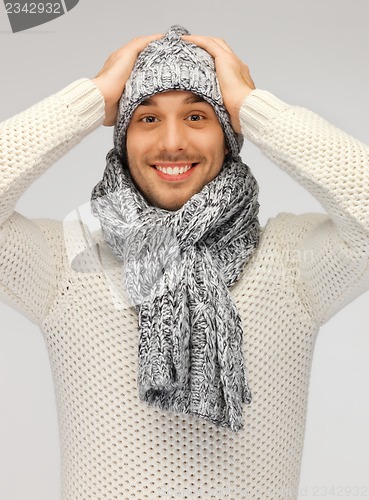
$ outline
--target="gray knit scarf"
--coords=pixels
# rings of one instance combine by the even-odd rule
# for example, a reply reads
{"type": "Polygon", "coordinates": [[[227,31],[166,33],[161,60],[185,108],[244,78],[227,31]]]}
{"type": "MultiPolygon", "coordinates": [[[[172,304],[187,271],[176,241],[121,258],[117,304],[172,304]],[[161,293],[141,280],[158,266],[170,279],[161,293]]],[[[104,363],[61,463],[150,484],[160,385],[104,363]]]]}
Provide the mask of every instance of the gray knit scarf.
{"type": "Polygon", "coordinates": [[[259,242],[258,201],[258,186],[248,167],[238,158],[226,157],[221,172],[198,193],[194,195],[177,211],[169,211],[150,205],[136,187],[127,168],[123,164],[116,150],[112,149],[107,156],[107,163],[103,178],[94,188],[91,199],[92,212],[100,221],[104,238],[110,249],[123,264],[125,285],[129,297],[138,314],[139,339],[138,346],[138,387],[141,400],[160,409],[195,415],[236,432],[243,428],[242,403],[251,403],[251,393],[247,380],[243,352],[243,329],[238,311],[228,291],[240,277],[245,265],[251,257],[259,242]]]}

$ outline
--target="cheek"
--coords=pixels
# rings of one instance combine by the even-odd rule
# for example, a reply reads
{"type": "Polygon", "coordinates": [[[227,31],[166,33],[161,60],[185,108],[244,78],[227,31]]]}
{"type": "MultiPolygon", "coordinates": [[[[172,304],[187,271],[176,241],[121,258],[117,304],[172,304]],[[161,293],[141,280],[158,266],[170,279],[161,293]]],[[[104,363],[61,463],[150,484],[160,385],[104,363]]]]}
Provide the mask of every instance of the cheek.
{"type": "Polygon", "coordinates": [[[213,143],[213,145],[214,155],[218,158],[224,159],[225,156],[228,152],[227,144],[224,136],[223,133],[222,134],[218,134],[216,135],[216,139],[213,143]]]}
{"type": "Polygon", "coordinates": [[[222,126],[217,126],[215,127],[214,127],[209,135],[209,144],[211,144],[211,148],[214,152],[215,156],[220,157],[218,156],[223,156],[226,154],[227,150],[227,145],[225,136],[221,127],[222,126]]]}
{"type": "Polygon", "coordinates": [[[126,141],[126,146],[127,154],[132,155],[130,154],[135,153],[137,146],[137,141],[135,138],[135,134],[128,134],[127,132],[126,141]]]}
{"type": "Polygon", "coordinates": [[[139,169],[140,159],[142,155],[140,152],[140,142],[135,139],[135,134],[127,134],[126,141],[126,158],[129,169],[132,176],[134,180],[138,180],[137,177],[139,177],[139,169]]]}
{"type": "Polygon", "coordinates": [[[141,159],[145,152],[143,145],[143,141],[136,138],[134,134],[130,135],[132,136],[127,136],[126,143],[126,153],[129,164],[135,164],[135,165],[139,164],[141,159]]]}
{"type": "Polygon", "coordinates": [[[210,129],[203,133],[197,133],[193,135],[192,140],[192,144],[200,148],[208,154],[215,156],[225,153],[226,147],[226,143],[224,135],[222,131],[220,132],[217,127],[216,129],[210,129]]]}
{"type": "Polygon", "coordinates": [[[138,132],[136,133],[132,133],[129,135],[127,134],[126,144],[127,154],[129,157],[134,158],[138,160],[147,159],[155,150],[157,143],[154,136],[150,134],[145,134],[138,132]]]}

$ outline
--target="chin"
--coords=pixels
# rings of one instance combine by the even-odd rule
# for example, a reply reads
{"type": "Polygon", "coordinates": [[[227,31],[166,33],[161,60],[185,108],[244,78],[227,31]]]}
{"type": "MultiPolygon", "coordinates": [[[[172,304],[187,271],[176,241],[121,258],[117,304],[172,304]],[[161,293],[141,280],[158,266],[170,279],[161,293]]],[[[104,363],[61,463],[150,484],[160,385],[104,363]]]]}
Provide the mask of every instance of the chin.
{"type": "Polygon", "coordinates": [[[176,202],[172,202],[156,204],[159,208],[164,209],[170,211],[177,211],[183,207],[183,205],[187,202],[180,203],[176,202]]]}
{"type": "Polygon", "coordinates": [[[184,205],[193,195],[181,199],[179,196],[169,200],[165,200],[161,199],[151,200],[151,203],[155,206],[159,208],[171,211],[176,211],[182,208],[184,205]]]}

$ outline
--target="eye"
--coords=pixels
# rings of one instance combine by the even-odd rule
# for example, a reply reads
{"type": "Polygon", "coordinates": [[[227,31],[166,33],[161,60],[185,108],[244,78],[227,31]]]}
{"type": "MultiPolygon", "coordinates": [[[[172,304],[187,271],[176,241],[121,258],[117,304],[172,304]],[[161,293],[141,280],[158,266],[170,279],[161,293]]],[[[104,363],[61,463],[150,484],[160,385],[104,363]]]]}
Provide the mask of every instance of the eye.
{"type": "Polygon", "coordinates": [[[149,115],[150,116],[146,116],[142,118],[142,121],[146,123],[154,123],[156,119],[156,117],[149,115]]]}
{"type": "Polygon", "coordinates": [[[191,121],[199,121],[203,119],[204,119],[204,117],[198,114],[192,114],[187,118],[191,121]]]}

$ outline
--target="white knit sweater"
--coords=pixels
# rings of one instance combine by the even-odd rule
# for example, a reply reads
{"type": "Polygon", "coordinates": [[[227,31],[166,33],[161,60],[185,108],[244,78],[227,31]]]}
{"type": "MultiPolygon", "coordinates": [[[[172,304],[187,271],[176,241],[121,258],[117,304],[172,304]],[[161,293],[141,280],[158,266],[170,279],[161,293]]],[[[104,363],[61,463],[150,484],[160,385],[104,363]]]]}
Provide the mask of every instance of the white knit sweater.
{"type": "Polygon", "coordinates": [[[136,312],[128,304],[122,285],[121,266],[104,244],[99,228],[94,228],[90,218],[79,211],[75,221],[31,220],[14,211],[18,198],[46,169],[103,121],[104,109],[102,96],[90,80],[82,79],[2,124],[0,134],[0,296],[41,328],[47,345],[53,373],[59,416],[62,457],[62,499],[154,499],[163,498],[296,499],[304,435],[309,379],[314,345],[319,327],[341,308],[369,287],[369,151],[367,147],[306,109],[287,105],[266,91],[256,89],[245,100],[240,112],[243,134],[277,164],[304,186],[321,202],[328,214],[281,215],[269,220],[262,232],[260,246],[231,293],[241,315],[244,327],[244,354],[253,402],[244,408],[245,430],[236,433],[196,418],[157,410],[139,401],[136,381],[138,336],[136,312]]]}

